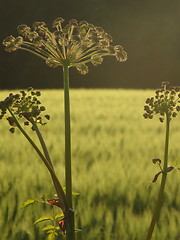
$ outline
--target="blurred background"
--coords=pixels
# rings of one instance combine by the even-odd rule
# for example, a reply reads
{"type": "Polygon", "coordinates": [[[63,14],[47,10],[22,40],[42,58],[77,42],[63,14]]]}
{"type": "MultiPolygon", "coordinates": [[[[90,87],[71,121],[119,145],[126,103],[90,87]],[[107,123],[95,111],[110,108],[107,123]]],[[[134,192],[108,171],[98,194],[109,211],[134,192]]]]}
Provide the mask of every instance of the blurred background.
{"type": "MultiPolygon", "coordinates": [[[[114,45],[121,44],[128,53],[128,61],[124,63],[117,62],[115,58],[108,57],[104,59],[103,64],[97,67],[91,66],[88,75],[82,76],[77,73],[75,69],[71,69],[71,79],[70,86],[73,88],[153,88],[159,87],[161,81],[169,81],[174,85],[179,84],[180,46],[180,30],[179,26],[180,14],[180,0],[87,0],[53,0],[49,1],[41,0],[36,1],[34,0],[28,1],[18,0],[16,1],[1,1],[0,27],[1,31],[0,37],[0,41],[10,35],[17,35],[17,26],[21,24],[31,25],[36,21],[44,21],[50,27],[53,20],[60,16],[68,20],[72,18],[79,20],[85,20],[97,26],[101,26],[108,33],[112,35],[114,45]]],[[[1,43],[0,48],[0,71],[1,75],[0,82],[0,89],[25,88],[29,86],[37,88],[63,88],[61,69],[52,69],[46,66],[44,62],[36,57],[26,52],[18,51],[11,53],[4,52],[4,48],[1,43]]]]}
{"type": "MultiPolygon", "coordinates": [[[[63,90],[58,89],[63,87],[62,68],[50,69],[42,60],[27,52],[19,51],[11,53],[5,52],[2,42],[9,35],[17,36],[17,25],[26,24],[30,26],[37,21],[45,21],[49,28],[55,18],[62,17],[67,21],[74,18],[79,21],[84,20],[101,27],[113,37],[113,45],[121,44],[128,53],[128,60],[123,63],[117,62],[114,57],[107,57],[99,67],[90,66],[88,75],[81,76],[75,69],[71,69],[70,86],[77,89],[71,89],[72,122],[73,190],[80,193],[79,197],[74,198],[76,213],[76,225],[83,230],[78,236],[78,240],[111,240],[136,240],[143,239],[148,228],[160,181],[148,188],[146,187],[160,169],[152,163],[151,158],[157,158],[163,159],[164,139],[164,126],[158,121],[145,121],[142,116],[145,99],[152,96],[152,90],[144,89],[159,88],[161,81],[170,81],[172,85],[180,85],[180,26],[180,0],[45,0],[17,1],[5,0],[0,0],[0,87],[1,99],[5,98],[9,91],[1,91],[5,89],[16,89],[29,87],[54,90],[43,90],[42,101],[51,117],[52,124],[42,128],[43,135],[60,178],[64,187],[64,143],[63,90]]],[[[23,211],[19,210],[25,200],[32,198],[40,198],[44,193],[49,200],[55,195],[48,174],[32,149],[19,133],[12,135],[8,130],[7,121],[1,121],[0,129],[0,163],[0,239],[5,240],[41,240],[45,239],[45,233],[41,231],[43,224],[36,228],[33,223],[39,217],[48,215],[51,209],[39,206],[32,206],[23,211]]],[[[163,239],[180,240],[180,176],[179,171],[173,171],[169,177],[161,219],[154,233],[154,239],[163,239]]],[[[179,117],[173,121],[170,145],[170,164],[174,164],[180,160],[179,154],[180,130],[179,117]]]]}

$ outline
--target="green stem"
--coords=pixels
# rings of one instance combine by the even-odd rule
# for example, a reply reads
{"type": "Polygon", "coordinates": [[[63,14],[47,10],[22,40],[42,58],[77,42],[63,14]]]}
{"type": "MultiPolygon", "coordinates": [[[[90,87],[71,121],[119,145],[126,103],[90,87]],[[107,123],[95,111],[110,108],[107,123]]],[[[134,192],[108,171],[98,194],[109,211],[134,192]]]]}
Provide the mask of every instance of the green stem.
{"type": "Polygon", "coordinates": [[[68,204],[70,208],[70,209],[67,214],[67,228],[66,230],[67,240],[75,240],[74,223],[74,212],[72,211],[73,207],[72,202],[72,181],[71,162],[71,137],[70,118],[70,108],[69,89],[69,66],[64,64],[63,69],[64,89],[64,104],[65,124],[65,170],[66,190],[66,195],[68,204]]]}
{"type": "Polygon", "coordinates": [[[38,138],[43,150],[45,156],[52,168],[54,169],[52,163],[51,158],[50,160],[50,156],[45,143],[43,138],[35,121],[32,119],[31,123],[32,121],[32,123],[38,138]]]}
{"type": "Polygon", "coordinates": [[[71,138],[70,119],[70,109],[69,90],[69,70],[68,66],[64,66],[63,68],[64,84],[64,104],[65,122],[65,168],[66,186],[66,192],[67,200],[69,204],[70,208],[72,208],[72,186],[71,160],[71,138]]]}
{"type": "Polygon", "coordinates": [[[65,213],[66,209],[70,209],[69,208],[64,192],[62,187],[54,171],[54,170],[49,162],[44,156],[32,139],[29,136],[21,126],[19,122],[9,107],[8,110],[14,119],[15,123],[18,128],[28,141],[35,150],[36,152],[42,160],[47,168],[50,174],[55,188],[58,196],[59,198],[62,202],[62,209],[65,213]]]}
{"type": "Polygon", "coordinates": [[[167,176],[168,159],[169,141],[169,135],[170,123],[170,119],[168,113],[166,115],[166,130],[165,141],[164,158],[164,164],[163,168],[162,175],[161,183],[159,192],[158,197],[154,211],[150,226],[148,232],[146,239],[146,240],[150,240],[152,236],[154,229],[155,225],[157,222],[158,221],[161,209],[164,197],[164,192],[167,176]]]}
{"type": "MultiPolygon", "coordinates": [[[[45,143],[43,138],[35,121],[32,118],[32,121],[31,121],[33,125],[34,128],[39,140],[43,150],[45,156],[52,168],[54,170],[51,159],[50,160],[50,156],[45,143]]],[[[63,190],[62,185],[59,190],[59,185],[53,175],[51,175],[52,179],[54,183],[55,189],[58,189],[57,192],[61,192],[61,195],[63,191],[63,198],[66,202],[66,197],[63,190]]],[[[64,209],[63,207],[64,211],[64,212],[69,208],[66,206],[64,209]]],[[[59,198],[59,193],[58,196],[59,198]]],[[[67,203],[65,204],[67,205],[67,203]]],[[[61,198],[62,200],[62,197],[61,198]]]]}

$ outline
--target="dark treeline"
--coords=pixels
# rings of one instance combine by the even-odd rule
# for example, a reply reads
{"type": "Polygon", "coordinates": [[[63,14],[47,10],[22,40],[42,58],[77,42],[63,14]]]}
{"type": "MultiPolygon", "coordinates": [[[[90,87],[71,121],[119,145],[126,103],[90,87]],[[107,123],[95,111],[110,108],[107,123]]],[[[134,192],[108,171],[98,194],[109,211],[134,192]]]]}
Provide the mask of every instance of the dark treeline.
{"type": "MultiPolygon", "coordinates": [[[[85,20],[95,25],[100,26],[113,37],[114,44],[121,44],[128,53],[128,61],[124,63],[119,63],[113,58],[109,57],[105,58],[103,64],[97,67],[91,66],[88,75],[82,76],[77,73],[75,69],[71,69],[71,87],[77,88],[157,88],[162,81],[169,81],[174,85],[180,84],[180,72],[179,68],[180,64],[180,29],[179,25],[180,19],[180,0],[174,0],[171,1],[167,0],[100,0],[55,0],[48,1],[40,0],[36,1],[34,0],[28,1],[18,0],[16,1],[1,1],[0,27],[1,31],[0,38],[1,42],[9,35],[17,35],[16,29],[18,25],[23,24],[31,25],[36,21],[44,21],[50,27],[53,20],[58,17],[62,17],[68,20],[72,18],[79,20],[85,20]]],[[[0,50],[0,89],[15,88],[24,88],[30,86],[37,88],[56,88],[63,87],[61,69],[52,69],[46,66],[44,62],[36,57],[26,52],[18,51],[11,53],[4,52],[4,48],[1,43],[0,50]]]]}

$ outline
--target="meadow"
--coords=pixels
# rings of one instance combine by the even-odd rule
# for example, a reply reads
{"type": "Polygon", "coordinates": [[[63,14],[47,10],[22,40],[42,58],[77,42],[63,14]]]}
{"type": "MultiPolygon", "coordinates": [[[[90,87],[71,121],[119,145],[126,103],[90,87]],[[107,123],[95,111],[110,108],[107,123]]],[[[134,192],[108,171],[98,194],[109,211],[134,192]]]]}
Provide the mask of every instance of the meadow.
{"type": "MultiPolygon", "coordinates": [[[[83,231],[77,233],[77,240],[143,240],[148,229],[160,182],[160,178],[148,188],[148,184],[159,170],[158,166],[153,164],[151,160],[157,157],[163,160],[164,146],[164,132],[165,126],[156,118],[147,121],[143,117],[143,108],[146,98],[153,96],[153,90],[126,90],[122,89],[106,90],[95,90],[73,89],[70,91],[71,99],[72,125],[72,154],[73,190],[81,195],[74,197],[76,226],[83,231]]],[[[36,154],[28,143],[18,131],[14,135],[8,131],[9,127],[6,121],[0,121],[0,240],[45,240],[45,233],[41,231],[43,224],[34,226],[33,222],[39,217],[47,215],[52,211],[50,207],[38,204],[23,210],[19,210],[25,200],[32,198],[41,198],[44,194],[49,198],[54,198],[54,191],[49,174],[36,154]]],[[[63,104],[63,90],[42,90],[41,100],[50,115],[51,119],[46,126],[42,126],[41,130],[46,142],[59,177],[62,183],[64,178],[64,127],[63,104]]],[[[153,240],[180,240],[180,172],[176,169],[168,174],[165,198],[159,222],[152,237],[153,240]]],[[[171,162],[180,160],[180,116],[171,122],[169,158],[171,162]]],[[[0,100],[3,100],[9,91],[0,91],[0,100]]]]}

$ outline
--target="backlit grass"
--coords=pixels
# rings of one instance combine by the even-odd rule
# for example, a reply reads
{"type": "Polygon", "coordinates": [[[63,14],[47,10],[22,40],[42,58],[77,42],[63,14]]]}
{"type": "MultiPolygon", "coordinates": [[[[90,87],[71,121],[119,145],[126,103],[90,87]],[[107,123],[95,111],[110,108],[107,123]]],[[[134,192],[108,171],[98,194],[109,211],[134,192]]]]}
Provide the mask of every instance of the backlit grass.
{"type": "MultiPolygon", "coordinates": [[[[72,154],[73,190],[80,193],[80,197],[74,197],[77,228],[82,228],[82,232],[77,234],[77,240],[130,240],[139,240],[144,239],[148,228],[160,181],[147,188],[148,184],[159,170],[157,166],[151,163],[151,159],[156,157],[163,158],[164,140],[164,125],[158,121],[150,121],[142,118],[144,102],[146,98],[152,95],[153,91],[147,90],[85,90],[71,90],[72,132],[72,154]]],[[[40,198],[44,194],[52,199],[54,192],[48,173],[39,159],[20,133],[11,134],[8,130],[9,126],[5,121],[0,121],[0,235],[3,240],[38,240],[45,239],[45,236],[38,227],[34,227],[33,221],[52,209],[38,205],[30,207],[26,210],[18,210],[25,200],[36,197],[40,198]]],[[[59,90],[43,90],[41,99],[51,117],[50,122],[42,130],[60,179],[64,180],[64,128],[63,105],[63,92],[59,90]]],[[[164,239],[179,240],[180,232],[179,228],[180,198],[180,173],[177,169],[168,174],[167,186],[165,190],[166,196],[159,223],[152,238],[153,240],[164,239]]],[[[180,160],[180,126],[178,117],[172,121],[170,136],[170,152],[169,159],[172,161],[176,159],[180,160]]],[[[7,95],[7,91],[0,91],[1,100],[7,95]]]]}

